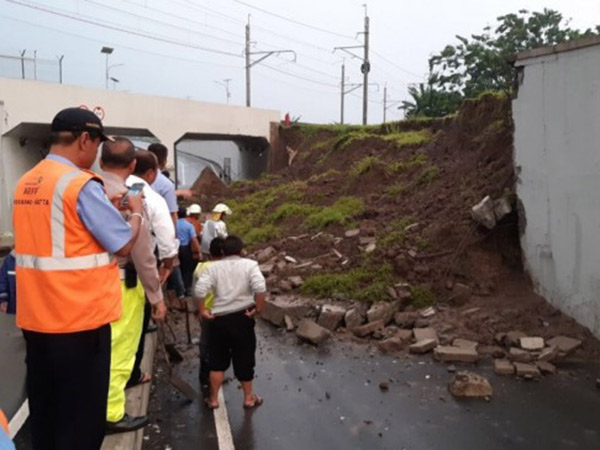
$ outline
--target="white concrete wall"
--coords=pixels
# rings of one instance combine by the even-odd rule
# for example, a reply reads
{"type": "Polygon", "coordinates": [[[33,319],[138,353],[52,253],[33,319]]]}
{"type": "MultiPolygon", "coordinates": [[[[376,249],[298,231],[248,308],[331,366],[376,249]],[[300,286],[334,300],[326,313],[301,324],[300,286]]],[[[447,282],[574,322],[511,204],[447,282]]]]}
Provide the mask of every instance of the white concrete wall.
{"type": "Polygon", "coordinates": [[[524,77],[513,105],[515,128],[515,162],[518,176],[517,193],[524,206],[525,226],[522,244],[526,266],[539,293],[556,306],[590,329],[596,336],[600,336],[600,46],[596,46],[517,62],[517,66],[523,66],[524,77]]]}
{"type": "Polygon", "coordinates": [[[32,81],[0,78],[0,120],[0,232],[10,230],[12,195],[16,183],[22,174],[34,165],[40,158],[41,141],[29,138],[25,147],[20,147],[19,136],[7,135],[22,123],[49,124],[56,113],[63,108],[84,105],[91,109],[101,106],[105,113],[103,121],[105,126],[149,131],[169,148],[169,163],[173,163],[175,143],[187,133],[237,135],[263,137],[270,142],[270,123],[280,121],[279,111],[205,103],[181,99],[133,94],[110,90],[94,89],[32,81]]]}

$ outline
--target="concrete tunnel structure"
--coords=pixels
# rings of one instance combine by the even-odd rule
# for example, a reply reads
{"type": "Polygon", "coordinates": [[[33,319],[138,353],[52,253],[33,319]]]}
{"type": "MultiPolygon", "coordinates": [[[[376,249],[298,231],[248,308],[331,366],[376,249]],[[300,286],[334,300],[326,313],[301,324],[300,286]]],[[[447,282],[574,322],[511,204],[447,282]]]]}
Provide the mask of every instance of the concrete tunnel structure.
{"type": "Polygon", "coordinates": [[[177,169],[175,148],[183,141],[195,140],[204,141],[232,141],[240,150],[241,165],[245,167],[244,173],[252,179],[272,167],[276,152],[271,151],[277,144],[277,133],[280,116],[280,111],[207,103],[183,99],[127,93],[118,91],[47,83],[35,81],[0,78],[0,233],[11,231],[12,201],[13,192],[19,178],[45,156],[48,150],[49,125],[55,114],[63,108],[74,106],[86,107],[94,112],[102,119],[108,134],[157,140],[169,147],[169,165],[177,169]]]}

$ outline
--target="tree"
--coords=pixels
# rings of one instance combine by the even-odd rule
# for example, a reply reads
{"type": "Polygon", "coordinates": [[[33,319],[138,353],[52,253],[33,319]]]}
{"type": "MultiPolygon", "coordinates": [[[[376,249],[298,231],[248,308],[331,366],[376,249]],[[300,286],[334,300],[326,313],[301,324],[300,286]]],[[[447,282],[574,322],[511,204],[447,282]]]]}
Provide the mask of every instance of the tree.
{"type": "Polygon", "coordinates": [[[462,99],[461,94],[457,92],[450,92],[439,90],[434,90],[431,85],[426,87],[422,82],[418,85],[413,85],[408,87],[408,94],[412,97],[412,101],[403,101],[399,109],[404,110],[406,117],[414,118],[415,117],[441,117],[453,112],[457,109],[462,99]]]}
{"type": "MultiPolygon", "coordinates": [[[[508,57],[516,53],[540,47],[554,45],[570,40],[594,36],[600,34],[600,26],[582,31],[569,28],[569,22],[557,11],[545,9],[542,13],[522,10],[515,14],[508,14],[497,18],[497,26],[493,29],[489,26],[485,27],[482,33],[468,38],[457,35],[458,44],[446,46],[440,53],[433,55],[430,59],[429,93],[422,89],[415,91],[419,99],[418,103],[413,93],[409,91],[416,104],[423,101],[423,96],[446,96],[453,101],[456,95],[465,98],[475,97],[486,91],[510,90],[514,79],[514,68],[507,61],[508,57]]],[[[440,113],[433,109],[427,113],[440,113]]],[[[458,106],[458,102],[453,106],[455,110],[458,106]]]]}

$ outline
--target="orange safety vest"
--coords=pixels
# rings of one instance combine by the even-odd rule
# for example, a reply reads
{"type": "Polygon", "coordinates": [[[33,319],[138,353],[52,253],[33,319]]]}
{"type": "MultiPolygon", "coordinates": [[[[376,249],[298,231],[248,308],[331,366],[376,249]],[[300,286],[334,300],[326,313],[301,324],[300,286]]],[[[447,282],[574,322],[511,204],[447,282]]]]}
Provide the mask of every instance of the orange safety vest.
{"type": "Polygon", "coordinates": [[[9,434],[9,426],[8,421],[2,410],[0,408],[0,429],[4,430],[7,435],[9,434]]]}
{"type": "Polygon", "coordinates": [[[102,180],[91,171],[81,170],[62,163],[45,159],[20,178],[15,194],[13,219],[15,236],[16,274],[18,299],[17,324],[21,329],[47,333],[69,333],[95,329],[119,319],[122,305],[119,270],[116,262],[85,227],[77,212],[77,201],[80,191],[87,182],[93,179],[102,180]]]}

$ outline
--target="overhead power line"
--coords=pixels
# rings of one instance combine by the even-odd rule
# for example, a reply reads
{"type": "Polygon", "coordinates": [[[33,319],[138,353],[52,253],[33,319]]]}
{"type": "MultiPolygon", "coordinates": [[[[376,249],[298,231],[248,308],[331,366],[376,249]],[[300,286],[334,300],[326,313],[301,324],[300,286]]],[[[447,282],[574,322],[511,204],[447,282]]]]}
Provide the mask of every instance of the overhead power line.
{"type": "Polygon", "coordinates": [[[117,31],[136,36],[180,46],[186,47],[213,53],[236,57],[241,57],[241,55],[234,53],[193,44],[185,43],[167,38],[161,37],[132,30],[109,24],[106,22],[98,22],[83,16],[76,16],[59,10],[55,10],[36,4],[31,4],[17,0],[6,0],[6,1],[36,10],[77,21],[112,30],[117,31]]]}
{"type": "Polygon", "coordinates": [[[377,56],[392,66],[403,72],[413,76],[419,79],[424,79],[424,77],[408,70],[398,65],[387,58],[381,54],[373,50],[371,50],[373,54],[377,56]]]}
{"type": "Polygon", "coordinates": [[[139,19],[158,24],[182,31],[183,31],[201,36],[239,46],[244,45],[239,41],[235,41],[199,31],[168,22],[144,16],[122,9],[118,8],[93,0],[84,0],[85,2],[96,5],[100,7],[139,19]]]}
{"type": "Polygon", "coordinates": [[[348,39],[354,40],[354,37],[335,32],[325,29],[321,28],[293,19],[284,16],[267,10],[253,5],[241,0],[232,0],[236,3],[241,4],[248,7],[261,12],[298,25],[317,31],[343,38],[348,39]]]}

